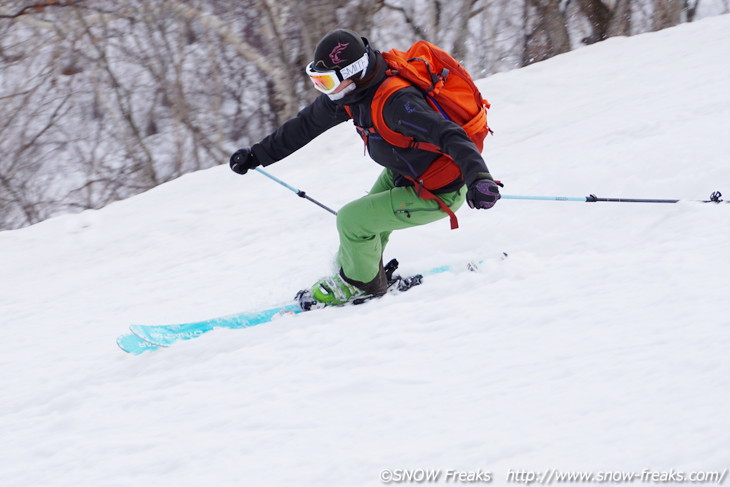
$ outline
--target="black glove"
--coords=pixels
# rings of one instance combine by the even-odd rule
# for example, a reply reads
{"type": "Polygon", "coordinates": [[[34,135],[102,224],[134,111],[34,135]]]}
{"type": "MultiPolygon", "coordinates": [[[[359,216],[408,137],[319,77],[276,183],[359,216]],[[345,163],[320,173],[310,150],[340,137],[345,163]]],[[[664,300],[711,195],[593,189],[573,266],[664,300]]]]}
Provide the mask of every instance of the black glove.
{"type": "Polygon", "coordinates": [[[482,209],[491,209],[501,197],[498,187],[503,186],[501,182],[495,182],[489,173],[479,173],[480,178],[470,184],[467,192],[466,199],[468,204],[471,208],[482,209]]]}
{"type": "Polygon", "coordinates": [[[248,173],[246,172],[260,165],[260,163],[250,148],[242,148],[233,153],[230,159],[229,165],[234,172],[242,175],[248,173]]]}

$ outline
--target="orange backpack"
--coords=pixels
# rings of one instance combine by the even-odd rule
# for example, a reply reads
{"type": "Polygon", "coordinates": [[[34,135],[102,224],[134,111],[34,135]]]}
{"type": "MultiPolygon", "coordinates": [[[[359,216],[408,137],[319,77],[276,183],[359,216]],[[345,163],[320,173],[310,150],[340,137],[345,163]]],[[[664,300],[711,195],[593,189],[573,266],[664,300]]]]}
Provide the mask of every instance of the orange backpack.
{"type": "Polygon", "coordinates": [[[436,145],[417,141],[387,127],[383,115],[383,108],[389,97],[399,90],[409,86],[415,86],[423,92],[432,108],[448,119],[461,126],[481,153],[485,138],[490,131],[487,123],[487,110],[490,106],[487,100],[483,98],[471,77],[464,67],[447,52],[426,41],[418,41],[404,52],[393,49],[382,53],[388,65],[388,77],[379,87],[372,101],[371,112],[373,128],[359,128],[363,137],[376,133],[392,145],[403,148],[416,148],[442,154],[423,174],[416,179],[405,176],[413,182],[420,197],[437,201],[442,210],[451,216],[451,229],[458,228],[458,223],[454,214],[442,200],[429,191],[440,188],[463,176],[458,165],[436,145]]]}

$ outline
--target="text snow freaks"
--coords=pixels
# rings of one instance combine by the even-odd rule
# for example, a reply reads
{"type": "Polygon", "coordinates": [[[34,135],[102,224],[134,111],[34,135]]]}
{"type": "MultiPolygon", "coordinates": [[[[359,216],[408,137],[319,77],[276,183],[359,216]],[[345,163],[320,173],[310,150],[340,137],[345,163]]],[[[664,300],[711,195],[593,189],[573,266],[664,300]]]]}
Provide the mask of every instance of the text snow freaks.
{"type": "Polygon", "coordinates": [[[450,469],[446,470],[436,469],[385,469],[380,472],[380,479],[384,484],[399,483],[435,483],[439,482],[450,483],[491,483],[493,479],[493,472],[485,471],[480,469],[475,471],[461,471],[450,469]]]}

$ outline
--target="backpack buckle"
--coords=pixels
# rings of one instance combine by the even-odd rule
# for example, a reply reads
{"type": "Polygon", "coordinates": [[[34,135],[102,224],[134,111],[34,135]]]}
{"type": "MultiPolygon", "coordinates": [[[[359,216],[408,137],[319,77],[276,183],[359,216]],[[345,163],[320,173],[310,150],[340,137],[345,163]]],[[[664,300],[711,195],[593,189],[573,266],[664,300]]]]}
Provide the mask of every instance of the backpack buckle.
{"type": "Polygon", "coordinates": [[[424,187],[424,180],[422,179],[418,179],[418,180],[414,182],[418,183],[415,185],[416,193],[417,197],[421,197],[421,192],[424,187]]]}

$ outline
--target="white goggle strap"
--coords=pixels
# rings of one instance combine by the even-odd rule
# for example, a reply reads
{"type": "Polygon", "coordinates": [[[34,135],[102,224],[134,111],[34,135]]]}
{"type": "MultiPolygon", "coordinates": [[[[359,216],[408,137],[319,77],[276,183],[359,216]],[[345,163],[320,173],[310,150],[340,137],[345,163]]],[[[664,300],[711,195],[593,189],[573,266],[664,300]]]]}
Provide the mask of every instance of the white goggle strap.
{"type": "Polygon", "coordinates": [[[350,78],[359,72],[363,73],[360,75],[361,80],[364,76],[368,66],[369,60],[368,52],[367,49],[363,56],[354,62],[344,68],[340,69],[340,74],[343,80],[350,78]]]}

